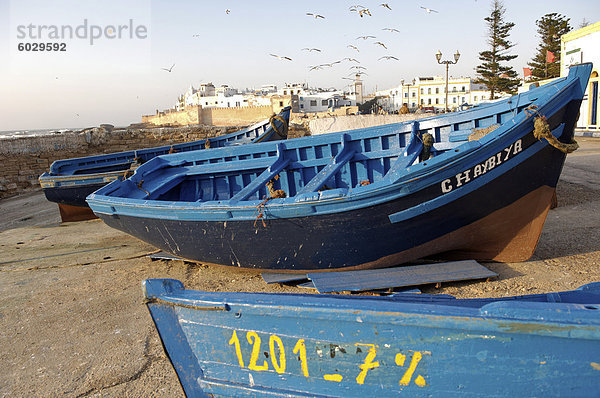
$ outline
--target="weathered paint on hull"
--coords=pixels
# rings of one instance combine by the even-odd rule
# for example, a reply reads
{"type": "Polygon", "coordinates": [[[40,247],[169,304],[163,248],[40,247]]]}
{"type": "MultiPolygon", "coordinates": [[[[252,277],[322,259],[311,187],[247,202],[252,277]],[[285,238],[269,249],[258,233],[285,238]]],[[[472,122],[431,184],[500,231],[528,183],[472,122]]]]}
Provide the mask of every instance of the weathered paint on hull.
{"type": "Polygon", "coordinates": [[[516,261],[529,258],[536,246],[565,157],[564,153],[546,146],[508,171],[472,192],[439,208],[400,223],[390,223],[389,215],[416,205],[426,199],[424,192],[420,191],[395,201],[353,211],[322,216],[287,219],[267,219],[266,226],[248,221],[226,222],[191,222],[119,216],[99,215],[109,226],[119,229],[173,254],[190,260],[243,267],[285,270],[312,270],[373,268],[390,266],[446,252],[453,257],[466,257],[481,260],[516,261]]]}
{"type": "Polygon", "coordinates": [[[187,396],[313,396],[365,397],[384,396],[484,396],[488,397],[551,396],[595,396],[600,389],[600,323],[598,305],[600,298],[596,290],[582,290],[500,299],[463,300],[425,295],[408,294],[390,297],[195,292],[184,289],[180,282],[171,280],[147,280],[142,283],[148,307],[170,360],[173,364],[187,396]]]}
{"type": "Polygon", "coordinates": [[[76,185],[69,187],[62,186],[60,187],[43,188],[43,191],[48,201],[54,202],[60,205],[66,205],[76,207],[90,208],[86,201],[86,197],[95,191],[106,185],[106,182],[102,182],[95,184],[76,185]]]}

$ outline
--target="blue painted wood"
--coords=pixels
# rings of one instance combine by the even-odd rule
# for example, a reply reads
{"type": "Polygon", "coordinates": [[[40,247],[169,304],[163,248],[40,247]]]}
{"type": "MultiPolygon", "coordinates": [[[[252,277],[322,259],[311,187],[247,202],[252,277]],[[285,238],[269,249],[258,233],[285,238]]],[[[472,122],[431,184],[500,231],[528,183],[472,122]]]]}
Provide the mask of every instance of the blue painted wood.
{"type": "Polygon", "coordinates": [[[332,162],[328,164],[313,178],[302,188],[296,194],[303,194],[318,191],[325,183],[329,179],[339,172],[344,165],[354,157],[355,151],[351,149],[348,144],[349,138],[348,134],[342,134],[341,151],[334,157],[332,162]]]}
{"type": "MultiPolygon", "coordinates": [[[[490,242],[506,245],[534,220],[546,217],[540,212],[559,178],[565,155],[542,140],[537,140],[532,134],[534,119],[525,109],[534,105],[539,114],[546,116],[550,127],[562,142],[570,142],[592,65],[585,64],[571,67],[569,76],[506,100],[460,112],[410,122],[288,140],[282,145],[268,143],[158,156],[140,167],[130,179],[109,184],[87,198],[96,214],[108,224],[179,256],[195,260],[241,267],[302,270],[387,267],[446,252],[464,253],[462,258],[493,260],[503,247],[489,248],[490,242]],[[499,124],[498,128],[477,141],[449,141],[452,131],[484,127],[499,124]],[[272,165],[280,165],[275,189],[283,189],[288,196],[262,203],[268,192],[264,184],[276,174],[272,165]],[[419,142],[424,132],[435,136],[431,159],[418,162],[419,142]],[[499,233],[494,235],[497,225],[479,224],[499,212],[507,212],[499,233]],[[509,210],[517,202],[538,203],[529,213],[521,215],[509,210]],[[266,226],[255,227],[259,204],[266,226]],[[314,191],[325,184],[331,190],[314,191]],[[479,230],[465,231],[475,225],[479,230]]],[[[527,251],[533,252],[538,239],[531,239],[527,251]]],[[[524,254],[512,261],[524,260],[524,254]]]]}
{"type": "Polygon", "coordinates": [[[206,140],[210,141],[210,147],[214,148],[286,139],[291,108],[287,107],[283,109],[277,117],[260,122],[239,131],[217,137],[172,145],[123,152],[60,160],[53,162],[49,172],[43,174],[38,178],[48,200],[62,204],[86,207],[85,197],[92,193],[99,188],[114,180],[122,180],[126,171],[136,163],[144,163],[158,156],[174,152],[186,152],[200,150],[205,150],[206,140]]]}
{"type": "Polygon", "coordinates": [[[452,262],[414,265],[406,265],[401,267],[370,270],[329,272],[319,273],[307,273],[308,278],[313,281],[315,287],[319,293],[350,291],[361,291],[396,287],[413,286],[434,283],[463,280],[482,279],[498,276],[498,274],[490,270],[473,260],[465,260],[452,262]]]}
{"type": "Polygon", "coordinates": [[[155,279],[143,281],[144,296],[168,356],[188,397],[214,396],[309,396],[360,397],[383,396],[475,396],[506,397],[529,396],[594,396],[600,389],[599,365],[600,347],[600,284],[596,283],[573,291],[490,299],[456,299],[452,296],[403,294],[386,297],[296,294],[214,293],[185,290],[179,281],[155,279]]]}

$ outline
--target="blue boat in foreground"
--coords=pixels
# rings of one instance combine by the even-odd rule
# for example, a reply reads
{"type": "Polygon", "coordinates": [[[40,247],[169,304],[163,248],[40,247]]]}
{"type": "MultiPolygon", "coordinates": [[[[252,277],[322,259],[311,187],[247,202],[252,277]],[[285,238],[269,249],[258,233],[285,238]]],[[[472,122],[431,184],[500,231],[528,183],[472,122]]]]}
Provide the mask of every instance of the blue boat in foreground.
{"type": "Polygon", "coordinates": [[[600,283],[589,284],[573,291],[491,299],[459,299],[446,295],[421,295],[402,293],[386,297],[325,295],[206,292],[185,290],[181,282],[168,279],[150,279],[142,283],[147,305],[169,358],[188,397],[221,396],[377,397],[384,396],[405,396],[568,397],[597,396],[600,389],[600,283]]]}
{"type": "Polygon", "coordinates": [[[375,268],[392,266],[430,256],[451,259],[497,260],[507,262],[527,260],[534,253],[567,153],[578,145],[572,141],[575,124],[592,67],[589,63],[571,67],[568,76],[503,101],[459,112],[411,122],[254,145],[159,156],[139,167],[130,179],[112,182],[87,198],[90,208],[108,225],[128,233],[176,256],[195,261],[241,267],[291,271],[375,268]]]}
{"type": "Polygon", "coordinates": [[[177,144],[122,152],[59,160],[52,163],[50,170],[39,177],[40,184],[48,200],[59,204],[62,214],[77,214],[77,209],[71,207],[80,207],[88,209],[81,214],[91,213],[85,200],[87,196],[108,183],[115,180],[120,180],[140,165],[157,156],[175,152],[178,153],[213,148],[287,139],[287,134],[291,108],[286,106],[278,115],[235,132],[212,138],[177,144]]]}

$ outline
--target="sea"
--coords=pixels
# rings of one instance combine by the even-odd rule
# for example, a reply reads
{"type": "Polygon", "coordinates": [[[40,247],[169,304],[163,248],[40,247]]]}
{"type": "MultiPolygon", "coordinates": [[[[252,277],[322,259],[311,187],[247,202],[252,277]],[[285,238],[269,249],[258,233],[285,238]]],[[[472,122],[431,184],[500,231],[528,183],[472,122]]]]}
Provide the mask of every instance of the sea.
{"type": "Polygon", "coordinates": [[[70,131],[80,131],[85,128],[54,128],[52,129],[34,129],[26,130],[24,129],[20,130],[16,130],[0,131],[0,139],[12,138],[21,137],[26,137],[41,136],[48,135],[59,134],[70,131]]]}

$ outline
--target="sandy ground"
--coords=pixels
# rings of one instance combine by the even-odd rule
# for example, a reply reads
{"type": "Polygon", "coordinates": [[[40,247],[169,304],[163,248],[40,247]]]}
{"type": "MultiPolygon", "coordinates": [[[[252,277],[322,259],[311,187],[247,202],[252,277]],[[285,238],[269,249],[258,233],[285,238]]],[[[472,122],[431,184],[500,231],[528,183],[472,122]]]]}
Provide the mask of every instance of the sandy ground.
{"type": "MultiPolygon", "coordinates": [[[[178,397],[183,395],[175,373],[165,355],[141,296],[140,281],[146,278],[173,278],[182,280],[187,287],[202,290],[280,292],[307,292],[307,290],[283,285],[268,285],[263,282],[259,272],[202,265],[192,265],[177,261],[152,261],[144,256],[156,249],[120,232],[110,229],[99,220],[60,224],[56,205],[48,203],[40,192],[0,201],[0,367],[0,397],[102,396],[135,397],[178,397]]],[[[446,283],[440,288],[423,286],[424,293],[447,293],[463,298],[538,293],[573,289],[588,282],[600,281],[600,243],[597,230],[600,225],[600,139],[578,138],[582,148],[568,157],[558,188],[559,207],[550,212],[537,250],[532,260],[521,263],[489,263],[484,265],[500,274],[496,280],[446,283]]]]}

